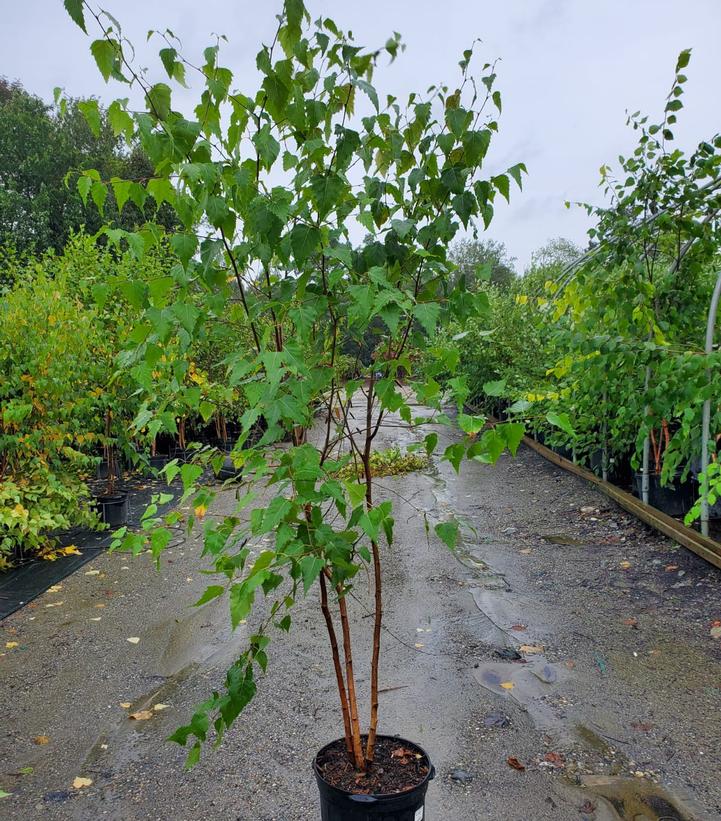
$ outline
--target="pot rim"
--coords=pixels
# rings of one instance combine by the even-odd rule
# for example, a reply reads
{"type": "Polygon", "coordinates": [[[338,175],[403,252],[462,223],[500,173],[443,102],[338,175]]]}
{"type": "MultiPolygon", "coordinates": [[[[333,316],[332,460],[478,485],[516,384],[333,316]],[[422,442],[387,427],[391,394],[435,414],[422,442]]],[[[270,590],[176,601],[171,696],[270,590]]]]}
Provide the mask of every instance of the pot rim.
{"type": "Polygon", "coordinates": [[[327,749],[340,741],[344,741],[344,737],[330,742],[319,749],[314,758],[312,767],[317,779],[323,783],[327,789],[334,791],[339,794],[350,798],[357,795],[363,795],[378,800],[390,799],[407,796],[424,787],[435,778],[435,769],[426,750],[417,743],[409,740],[399,735],[377,734],[376,739],[387,739],[412,745],[424,756],[428,766],[428,772],[421,782],[410,788],[401,792],[385,793],[354,793],[335,786],[328,782],[321,773],[318,764],[318,757],[327,749]]]}

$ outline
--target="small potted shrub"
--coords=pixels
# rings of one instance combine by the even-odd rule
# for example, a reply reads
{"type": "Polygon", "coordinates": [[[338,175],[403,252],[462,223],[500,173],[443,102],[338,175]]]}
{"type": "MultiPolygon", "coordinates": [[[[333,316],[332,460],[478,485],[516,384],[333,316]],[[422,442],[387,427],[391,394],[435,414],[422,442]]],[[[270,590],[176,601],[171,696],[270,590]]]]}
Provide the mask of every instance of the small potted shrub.
{"type": "MultiPolygon", "coordinates": [[[[402,103],[392,95],[382,102],[372,83],[373,72],[403,49],[397,34],[378,49],[363,49],[326,17],[313,24],[302,0],[285,0],[272,44],[257,53],[262,86],[249,95],[236,91],[217,44],[205,49],[203,65],[192,73],[202,84],[199,120],[189,119],[173,107],[171,84],[191,79],[174,40],[160,51],[165,78],[154,83],[137,70],[112,17],[97,15],[99,37],[91,48],[102,74],[143,90],[148,111],[131,114],[124,99],[115,103],[127,135],[138,139],[156,165],[156,180],[137,197],[160,190],[185,227],[169,241],[182,263],[175,269],[174,302],[161,314],[147,297],[138,357],[177,338],[177,357],[190,360],[200,341],[241,306],[248,336],[231,347],[223,361],[223,385],[243,398],[239,435],[230,457],[242,472],[237,509],[225,516],[203,518],[217,491],[201,485],[202,465],[167,465],[167,478],[182,477],[190,529],[200,520],[215,579],[197,604],[227,596],[232,627],[247,619],[254,626],[247,645],[229,669],[224,683],[171,738],[189,748],[188,763],[194,764],[210,736],[219,741],[255,696],[257,672],[267,669],[272,634],[292,629],[294,604],[306,596],[316,597],[328,639],[328,656],[338,691],[339,736],[318,752],[313,765],[321,793],[321,817],[327,821],[386,818],[417,821],[424,815],[425,792],[434,771],[429,755],[415,742],[379,732],[379,679],[383,617],[382,554],[395,535],[391,500],[379,496],[371,469],[376,435],[388,415],[419,428],[424,422],[450,423],[445,402],[452,402],[464,437],[442,453],[457,470],[465,458],[494,462],[506,448],[515,453],[524,431],[520,424],[506,423],[484,431],[485,418],[465,414],[466,380],[454,377],[460,337],[436,345],[438,326],[480,315],[486,301],[453,280],[447,248],[459,229],[490,222],[496,195],[508,198],[512,182],[521,183],[522,163],[490,177],[481,172],[501,107],[493,65],[476,66],[471,48],[463,53],[458,85],[435,87],[402,103]],[[368,717],[361,717],[352,633],[367,625],[372,637],[368,717]],[[348,604],[358,577],[372,585],[373,619],[354,625],[348,604]],[[384,353],[373,361],[364,354],[370,338],[384,353]],[[259,556],[250,557],[249,539],[263,545],[259,556]],[[263,617],[253,608],[261,594],[267,599],[263,617]],[[343,351],[356,362],[351,369],[339,358],[343,351]],[[345,479],[342,471],[353,463],[358,471],[345,479]],[[358,246],[356,229],[369,237],[358,246]]],[[[138,552],[149,544],[158,557],[183,513],[177,509],[141,533],[119,530],[114,546],[138,552]]],[[[452,548],[459,538],[457,521],[435,522],[435,535],[452,548]]],[[[438,433],[425,430],[417,443],[430,456],[438,449],[438,433]]],[[[80,27],[88,25],[80,3],[67,6],[80,27]]],[[[205,403],[198,397],[197,411],[207,419],[205,403]]]]}

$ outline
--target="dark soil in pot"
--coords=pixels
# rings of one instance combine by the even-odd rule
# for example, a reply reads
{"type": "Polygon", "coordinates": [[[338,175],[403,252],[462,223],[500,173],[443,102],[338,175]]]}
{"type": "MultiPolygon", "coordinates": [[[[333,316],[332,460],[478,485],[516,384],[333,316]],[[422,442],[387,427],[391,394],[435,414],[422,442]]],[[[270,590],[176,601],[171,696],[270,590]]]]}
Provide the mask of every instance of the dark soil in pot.
{"type": "Polygon", "coordinates": [[[375,759],[365,774],[358,773],[353,766],[346,751],[344,739],[338,740],[321,749],[315,759],[314,766],[320,792],[322,821],[374,821],[379,818],[388,821],[415,821],[425,818],[424,807],[428,782],[436,775],[428,756],[418,745],[400,738],[379,735],[376,740],[375,759]]]}

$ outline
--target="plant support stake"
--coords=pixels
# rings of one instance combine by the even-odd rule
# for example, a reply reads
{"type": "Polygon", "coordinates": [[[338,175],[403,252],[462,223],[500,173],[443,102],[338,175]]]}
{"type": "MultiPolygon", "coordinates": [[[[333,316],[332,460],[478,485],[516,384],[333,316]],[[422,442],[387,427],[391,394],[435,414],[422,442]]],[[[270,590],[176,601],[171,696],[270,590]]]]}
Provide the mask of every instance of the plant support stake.
{"type": "MultiPolygon", "coordinates": [[[[704,536],[708,536],[709,526],[708,481],[707,473],[709,461],[709,449],[708,445],[710,432],[711,398],[709,397],[704,401],[702,420],[702,440],[701,469],[704,476],[702,490],[701,513],[701,531],[704,536]]],[[[721,297],[721,271],[718,272],[707,321],[705,348],[705,353],[708,363],[708,358],[712,352],[715,328],[718,310],[719,301],[721,297]]],[[[711,382],[711,371],[707,363],[706,372],[707,382],[711,382]]]]}

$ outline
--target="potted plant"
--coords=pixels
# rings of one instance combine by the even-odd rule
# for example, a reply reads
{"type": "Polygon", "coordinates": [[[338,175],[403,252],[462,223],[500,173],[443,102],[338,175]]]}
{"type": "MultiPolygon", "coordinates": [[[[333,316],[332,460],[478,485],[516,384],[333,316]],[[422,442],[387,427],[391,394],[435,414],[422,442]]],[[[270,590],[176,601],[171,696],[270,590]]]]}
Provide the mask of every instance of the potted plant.
{"type": "Polygon", "coordinates": [[[113,413],[109,407],[105,409],[104,419],[105,425],[102,439],[103,443],[103,460],[107,467],[105,479],[106,483],[102,492],[95,497],[98,510],[102,521],[112,527],[118,527],[127,523],[129,508],[127,491],[118,487],[118,480],[121,475],[116,444],[112,431],[113,413]]]}
{"type": "MultiPolygon", "coordinates": [[[[203,518],[217,491],[199,484],[203,466],[170,464],[164,469],[169,479],[180,474],[189,506],[188,527],[202,520],[206,550],[217,578],[197,604],[227,595],[232,627],[247,619],[255,626],[247,647],[228,670],[224,688],[210,697],[172,738],[190,749],[187,760],[193,765],[211,734],[219,741],[256,693],[256,671],[266,669],[273,630],[291,630],[294,604],[303,596],[318,596],[338,692],[342,735],[319,752],[314,761],[324,819],[422,819],[425,791],[434,771],[430,758],[415,742],[379,733],[379,687],[383,609],[382,551],[393,539],[392,500],[379,497],[370,466],[376,434],[391,413],[416,429],[429,421],[449,423],[445,402],[455,402],[457,421],[467,436],[442,453],[458,469],[464,457],[493,463],[506,448],[515,453],[524,428],[511,422],[484,431],[485,418],[465,414],[466,380],[452,376],[458,361],[458,339],[435,346],[439,325],[479,315],[486,301],[453,280],[446,249],[460,228],[491,221],[496,195],[508,198],[512,181],[521,184],[522,163],[487,178],[481,172],[502,105],[492,64],[476,69],[471,48],[462,54],[459,84],[410,95],[406,105],[391,95],[383,104],[371,82],[374,69],[403,50],[397,34],[380,49],[364,50],[326,17],[313,24],[302,0],[285,0],[273,42],[257,54],[262,86],[249,95],[231,90],[233,81],[217,43],[204,51],[204,64],[193,75],[203,86],[197,121],[173,108],[171,84],[191,79],[177,42],[165,43],[160,55],[167,78],[154,84],[138,71],[112,17],[93,14],[100,35],[91,48],[102,74],[143,90],[148,111],[132,114],[123,99],[114,104],[128,136],[138,139],[155,163],[156,177],[137,197],[161,195],[185,225],[169,242],[182,263],[174,269],[174,302],[161,314],[146,295],[137,359],[175,339],[179,360],[190,361],[195,343],[240,305],[250,342],[239,341],[224,359],[224,385],[243,397],[239,436],[231,455],[243,476],[232,515],[203,518]],[[373,603],[369,717],[360,716],[349,601],[360,570],[368,569],[373,603]],[[341,381],[335,364],[342,351],[355,358],[358,376],[341,381]],[[386,353],[373,362],[363,356],[370,327],[386,353]],[[354,461],[363,468],[361,480],[338,478],[343,467],[354,461]],[[248,540],[263,540],[263,551],[251,560],[248,540]],[[253,610],[261,592],[268,602],[264,618],[253,610]],[[362,246],[352,243],[357,230],[369,234],[362,246]],[[429,355],[411,363],[410,350],[429,355]],[[314,419],[317,407],[324,408],[323,422],[314,419]],[[396,376],[410,373],[402,390],[396,376]],[[444,391],[436,376],[448,375],[444,391]]],[[[114,546],[140,552],[149,542],[158,557],[182,513],[178,510],[157,519],[153,533],[118,530],[114,546]]],[[[435,522],[435,534],[451,548],[459,538],[457,521],[435,522]]],[[[438,434],[425,430],[419,443],[430,456],[438,448],[438,434]]],[[[67,4],[74,21],[87,28],[82,4],[67,4]]]]}

